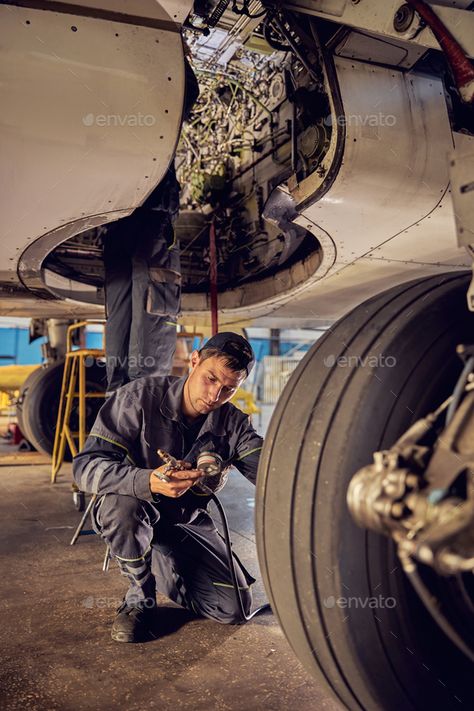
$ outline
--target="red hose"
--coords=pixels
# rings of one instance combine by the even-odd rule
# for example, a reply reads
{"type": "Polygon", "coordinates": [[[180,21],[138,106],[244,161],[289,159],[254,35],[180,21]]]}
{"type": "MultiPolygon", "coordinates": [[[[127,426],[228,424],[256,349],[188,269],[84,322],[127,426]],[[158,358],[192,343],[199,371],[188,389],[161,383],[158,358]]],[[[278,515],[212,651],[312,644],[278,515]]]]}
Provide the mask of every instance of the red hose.
{"type": "Polygon", "coordinates": [[[407,4],[411,6],[429,26],[445,54],[453,73],[455,81],[461,97],[464,102],[469,103],[474,103],[474,67],[461,46],[428,4],[422,0],[407,0],[407,4]]]}
{"type": "Polygon", "coordinates": [[[218,334],[218,299],[217,276],[217,259],[216,240],[215,225],[213,220],[210,225],[209,236],[210,258],[210,290],[211,312],[211,325],[212,335],[218,334]]]}

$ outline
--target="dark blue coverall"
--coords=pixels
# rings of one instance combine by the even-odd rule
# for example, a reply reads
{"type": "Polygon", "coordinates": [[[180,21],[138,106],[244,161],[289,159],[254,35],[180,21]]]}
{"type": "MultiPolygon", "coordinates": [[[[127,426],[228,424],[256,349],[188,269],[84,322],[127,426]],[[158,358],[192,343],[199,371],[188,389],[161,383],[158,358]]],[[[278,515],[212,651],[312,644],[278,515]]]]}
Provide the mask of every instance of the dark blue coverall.
{"type": "Polygon", "coordinates": [[[176,344],[177,318],[180,307],[181,281],[179,247],[174,241],[173,223],[177,216],[179,208],[179,186],[172,166],[163,180],[144,203],[129,216],[120,220],[108,229],[104,242],[105,289],[107,319],[105,328],[106,362],[108,390],[112,391],[132,380],[147,375],[166,375],[170,373],[176,344]]]}
{"type": "MultiPolygon", "coordinates": [[[[73,460],[73,476],[80,490],[99,495],[93,510],[93,524],[96,531],[106,541],[122,572],[131,581],[125,599],[130,604],[154,598],[157,591],[198,614],[225,623],[241,622],[232,584],[225,545],[207,510],[210,498],[193,487],[177,499],[151,493],[149,486],[150,472],[164,463],[156,452],[159,447],[175,457],[195,464],[197,456],[201,451],[216,451],[227,465],[233,465],[254,484],[263,440],[252,427],[249,417],[228,402],[189,427],[183,419],[181,413],[182,392],[186,378],[148,376],[134,381],[117,390],[104,404],[83,449],[73,460]]],[[[239,585],[246,610],[251,606],[250,585],[255,581],[236,558],[239,585]]]]}
{"type": "MultiPolygon", "coordinates": [[[[180,189],[173,162],[159,185],[132,214],[108,226],[103,241],[104,252],[106,317],[105,336],[108,391],[112,391],[132,380],[148,375],[168,375],[171,371],[176,342],[176,322],[180,307],[181,281],[179,246],[175,241],[173,226],[178,214],[180,189]]],[[[185,88],[183,120],[187,120],[199,93],[198,83],[189,62],[185,58],[185,88]]]]}

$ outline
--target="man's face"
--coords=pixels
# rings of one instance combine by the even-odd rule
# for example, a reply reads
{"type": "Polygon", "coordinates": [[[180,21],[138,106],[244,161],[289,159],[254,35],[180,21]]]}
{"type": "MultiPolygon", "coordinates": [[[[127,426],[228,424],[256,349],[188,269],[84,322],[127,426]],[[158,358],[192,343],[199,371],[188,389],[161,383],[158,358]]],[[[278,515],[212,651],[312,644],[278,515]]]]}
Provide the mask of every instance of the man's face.
{"type": "Polygon", "coordinates": [[[197,416],[205,415],[221,406],[230,400],[246,377],[245,371],[233,371],[225,365],[225,357],[213,356],[201,362],[198,352],[194,351],[191,357],[191,371],[186,384],[188,403],[197,416]]]}

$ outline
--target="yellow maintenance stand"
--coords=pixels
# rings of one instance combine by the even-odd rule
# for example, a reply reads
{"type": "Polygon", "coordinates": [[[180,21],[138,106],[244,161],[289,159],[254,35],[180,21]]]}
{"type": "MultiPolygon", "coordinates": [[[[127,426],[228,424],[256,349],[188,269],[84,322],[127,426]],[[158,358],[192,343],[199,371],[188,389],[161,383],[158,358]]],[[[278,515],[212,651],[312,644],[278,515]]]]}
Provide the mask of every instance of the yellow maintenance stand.
{"type": "MultiPolygon", "coordinates": [[[[86,430],[86,402],[88,398],[105,398],[105,392],[87,392],[86,383],[86,369],[91,362],[105,357],[105,347],[99,349],[77,348],[73,349],[72,342],[73,333],[82,327],[95,324],[102,325],[106,322],[102,320],[84,321],[73,324],[67,328],[67,344],[58,415],[53,449],[51,482],[55,483],[59,471],[63,463],[67,443],[73,456],[77,454],[84,445],[88,434],[86,430]],[[70,422],[75,399],[78,401],[78,431],[71,431],[70,422]]],[[[83,509],[84,501],[84,495],[73,482],[74,502],[79,511],[83,509]]]]}

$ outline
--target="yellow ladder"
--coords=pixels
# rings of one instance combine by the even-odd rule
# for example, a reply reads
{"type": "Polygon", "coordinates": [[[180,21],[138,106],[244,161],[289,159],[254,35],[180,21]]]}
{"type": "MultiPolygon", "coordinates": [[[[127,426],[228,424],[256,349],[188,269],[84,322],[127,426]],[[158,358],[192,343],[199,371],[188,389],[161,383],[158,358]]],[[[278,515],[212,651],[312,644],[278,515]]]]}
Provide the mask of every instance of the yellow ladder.
{"type": "MultiPolygon", "coordinates": [[[[101,319],[96,321],[84,321],[70,325],[67,330],[67,344],[55,436],[52,459],[51,483],[55,483],[59,471],[63,463],[67,443],[73,456],[77,454],[84,445],[87,437],[86,426],[86,398],[105,398],[105,392],[86,392],[86,370],[87,364],[86,359],[97,359],[105,356],[105,348],[100,349],[72,348],[72,335],[74,331],[82,327],[94,324],[105,324],[101,319]],[[74,399],[78,399],[79,432],[71,432],[70,421],[74,399]],[[76,438],[79,442],[76,447],[76,438]]],[[[73,491],[78,492],[77,486],[73,485],[73,491]]]]}

